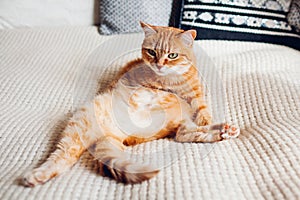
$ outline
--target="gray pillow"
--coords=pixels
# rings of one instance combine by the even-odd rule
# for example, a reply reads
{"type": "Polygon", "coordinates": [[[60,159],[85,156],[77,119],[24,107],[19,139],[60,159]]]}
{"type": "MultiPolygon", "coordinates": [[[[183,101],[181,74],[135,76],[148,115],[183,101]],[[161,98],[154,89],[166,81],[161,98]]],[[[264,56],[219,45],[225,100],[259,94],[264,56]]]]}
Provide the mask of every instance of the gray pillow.
{"type": "Polygon", "coordinates": [[[171,11],[172,13],[173,0],[100,0],[100,21],[99,30],[100,34],[108,35],[112,34],[125,33],[141,32],[142,30],[140,27],[139,21],[142,21],[151,24],[155,25],[168,26],[170,21],[171,11]]]}
{"type": "Polygon", "coordinates": [[[288,18],[287,16],[290,25],[300,34],[300,1],[298,0],[293,0],[292,5],[291,4],[290,10],[288,14],[288,18]]]}

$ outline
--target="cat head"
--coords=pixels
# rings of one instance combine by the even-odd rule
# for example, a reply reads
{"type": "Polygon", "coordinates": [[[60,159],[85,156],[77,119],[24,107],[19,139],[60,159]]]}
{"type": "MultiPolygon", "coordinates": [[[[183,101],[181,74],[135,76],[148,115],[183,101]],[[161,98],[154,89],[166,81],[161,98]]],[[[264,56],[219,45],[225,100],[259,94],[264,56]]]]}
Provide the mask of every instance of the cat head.
{"type": "Polygon", "coordinates": [[[145,37],[142,46],[142,58],[156,74],[160,76],[175,75],[181,75],[189,71],[190,67],[195,64],[195,57],[193,51],[193,43],[196,36],[196,30],[191,30],[185,31],[180,29],[169,27],[155,26],[140,22],[145,34],[145,37]]]}

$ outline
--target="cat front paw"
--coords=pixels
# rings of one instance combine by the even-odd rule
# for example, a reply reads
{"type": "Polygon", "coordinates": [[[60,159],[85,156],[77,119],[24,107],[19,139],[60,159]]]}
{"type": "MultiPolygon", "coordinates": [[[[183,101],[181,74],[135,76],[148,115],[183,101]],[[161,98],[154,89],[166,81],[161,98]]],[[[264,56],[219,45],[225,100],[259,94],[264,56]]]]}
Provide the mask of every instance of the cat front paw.
{"type": "Polygon", "coordinates": [[[199,126],[204,126],[212,124],[212,116],[211,116],[209,111],[206,109],[202,110],[200,110],[197,114],[194,120],[195,123],[199,126]]]}
{"type": "Polygon", "coordinates": [[[230,125],[226,123],[223,127],[221,131],[221,136],[223,139],[227,139],[236,138],[238,137],[240,133],[240,128],[239,130],[238,126],[234,125],[230,125]]]}

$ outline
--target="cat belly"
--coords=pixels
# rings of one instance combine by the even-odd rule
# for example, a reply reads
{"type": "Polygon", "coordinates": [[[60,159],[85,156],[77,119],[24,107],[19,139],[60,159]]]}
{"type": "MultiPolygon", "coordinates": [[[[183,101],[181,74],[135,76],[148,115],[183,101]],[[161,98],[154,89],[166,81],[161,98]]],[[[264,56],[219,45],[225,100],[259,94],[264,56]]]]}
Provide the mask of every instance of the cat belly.
{"type": "Polygon", "coordinates": [[[166,127],[172,131],[174,127],[170,127],[170,124],[177,124],[188,114],[190,114],[190,110],[189,106],[174,94],[168,92],[142,87],[126,89],[122,88],[115,89],[112,95],[112,116],[115,127],[118,127],[119,131],[123,133],[123,136],[132,136],[149,138],[154,137],[158,134],[167,132],[166,127]]]}

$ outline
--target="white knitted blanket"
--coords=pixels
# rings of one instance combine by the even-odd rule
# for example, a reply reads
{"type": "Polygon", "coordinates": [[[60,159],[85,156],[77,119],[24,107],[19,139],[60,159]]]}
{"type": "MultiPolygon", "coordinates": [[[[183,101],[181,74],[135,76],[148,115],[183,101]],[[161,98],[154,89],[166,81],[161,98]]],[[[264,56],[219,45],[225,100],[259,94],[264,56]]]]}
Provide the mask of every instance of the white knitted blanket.
{"type": "MultiPolygon", "coordinates": [[[[116,68],[105,68],[101,66],[86,68],[86,59],[97,48],[102,48],[104,56],[117,49],[130,44],[137,35],[99,36],[96,27],[70,27],[68,28],[50,28],[4,30],[0,31],[0,181],[0,199],[116,199],[300,199],[300,52],[284,46],[258,43],[219,41],[205,41],[197,42],[203,49],[219,74],[216,80],[221,82],[227,92],[218,97],[226,106],[225,119],[237,122],[242,130],[239,138],[212,144],[182,144],[167,140],[160,140],[139,145],[129,151],[138,151],[140,155],[158,152],[155,156],[144,156],[163,167],[158,175],[149,181],[134,185],[125,185],[98,175],[92,158],[87,152],[82,158],[70,171],[41,186],[26,188],[19,185],[18,178],[25,172],[41,164],[54,149],[67,118],[78,106],[94,96],[97,91],[98,79],[105,83],[114,73],[116,68]],[[118,45],[104,48],[98,46],[111,38],[121,40],[118,45]]],[[[105,58],[100,56],[104,63],[105,58]]],[[[204,66],[207,60],[203,59],[204,66]]]]}

